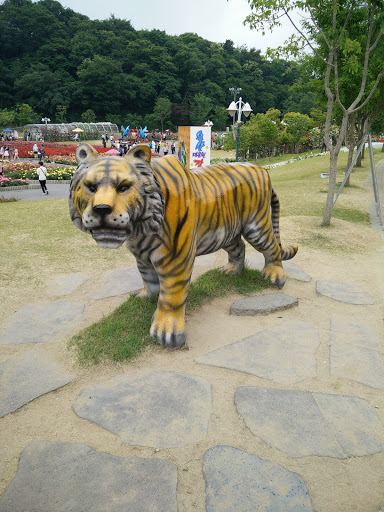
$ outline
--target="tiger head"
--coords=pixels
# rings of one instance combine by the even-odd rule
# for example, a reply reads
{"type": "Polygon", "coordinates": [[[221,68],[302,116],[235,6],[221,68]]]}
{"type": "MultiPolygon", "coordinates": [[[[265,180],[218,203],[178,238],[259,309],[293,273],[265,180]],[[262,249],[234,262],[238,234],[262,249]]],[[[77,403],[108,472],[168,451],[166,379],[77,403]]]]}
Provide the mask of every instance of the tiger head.
{"type": "Polygon", "coordinates": [[[101,156],[91,145],[83,143],[76,148],[76,158],[78,166],[70,185],[69,205],[71,218],[76,227],[92,235],[100,247],[108,248],[116,248],[122,245],[128,237],[154,234],[159,230],[163,222],[164,212],[164,197],[156,177],[151,166],[151,152],[147,145],[138,145],[131,149],[124,157],[118,156],[101,156]]]}

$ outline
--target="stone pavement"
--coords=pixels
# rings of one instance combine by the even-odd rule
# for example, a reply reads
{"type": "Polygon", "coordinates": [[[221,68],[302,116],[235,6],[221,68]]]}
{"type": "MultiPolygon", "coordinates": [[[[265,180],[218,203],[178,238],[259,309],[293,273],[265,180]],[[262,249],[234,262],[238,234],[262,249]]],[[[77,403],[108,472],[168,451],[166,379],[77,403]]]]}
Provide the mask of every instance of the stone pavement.
{"type": "MultiPolygon", "coordinates": [[[[377,512],[384,504],[384,418],[377,405],[384,389],[383,343],[374,326],[366,321],[367,308],[378,306],[369,291],[345,282],[314,280],[294,263],[288,262],[283,266],[299,292],[312,293],[329,319],[329,331],[325,345],[329,345],[329,378],[352,383],[351,394],[321,391],[319,374],[323,375],[324,335],[316,318],[302,318],[299,313],[302,299],[276,291],[269,291],[258,297],[236,300],[226,314],[239,315],[244,319],[265,314],[273,320],[264,328],[255,328],[251,335],[231,341],[223,340],[219,348],[207,349],[192,361],[190,373],[154,369],[142,359],[142,371],[127,370],[110,378],[99,374],[92,384],[78,389],[66,417],[69,424],[81,420],[86,433],[76,442],[69,438],[32,439],[21,448],[14,474],[0,500],[0,512],[37,511],[101,511],[164,512],[198,510],[210,512],[279,511],[337,511],[326,504],[313,504],[314,483],[310,468],[313,461],[324,460],[327,468],[335,468],[355,458],[381,457],[382,501],[365,512],[377,512]],[[186,505],[180,496],[181,481],[193,458],[198,467],[195,477],[204,481],[205,495],[199,504],[186,505]],[[131,457],[93,448],[91,440],[95,429],[118,441],[121,447],[132,446],[131,457]],[[228,444],[226,433],[211,433],[229,421],[231,414],[239,427],[238,442],[228,444]],[[184,447],[188,457],[177,464],[166,459],[184,447]],[[225,382],[234,375],[239,377],[232,394],[225,390],[225,382]],[[332,307],[337,303],[345,304],[346,315],[335,314],[332,307]],[[213,375],[221,375],[223,388],[212,386],[213,375]],[[250,439],[252,450],[243,450],[243,435],[250,439]],[[298,472],[291,469],[302,458],[307,461],[298,472]],[[227,400],[228,415],[216,405],[227,400]],[[195,457],[197,447],[204,450],[201,457],[195,457]],[[280,316],[289,309],[289,319],[280,316]],[[284,464],[275,462],[279,453],[284,464]],[[206,369],[203,377],[198,375],[199,369],[206,369]],[[308,389],[299,388],[305,382],[308,389]],[[221,440],[212,444],[212,438],[221,440]]],[[[65,337],[80,325],[85,305],[70,297],[91,278],[85,274],[72,273],[58,276],[46,284],[46,301],[22,308],[4,321],[0,336],[0,346],[25,345],[26,349],[0,363],[0,422],[28,407],[38,410],[40,397],[56,394],[57,398],[66,387],[75,386],[80,376],[63,368],[52,350],[45,353],[41,348],[65,337]]],[[[138,271],[134,267],[114,270],[98,278],[97,288],[87,295],[89,303],[109,300],[113,296],[126,294],[140,286],[138,271]]],[[[215,255],[197,258],[196,267],[200,273],[215,265],[215,255]]],[[[253,252],[247,255],[248,264],[256,269],[262,265],[262,257],[253,252]]],[[[164,351],[165,357],[176,361],[188,351],[164,351]]]]}

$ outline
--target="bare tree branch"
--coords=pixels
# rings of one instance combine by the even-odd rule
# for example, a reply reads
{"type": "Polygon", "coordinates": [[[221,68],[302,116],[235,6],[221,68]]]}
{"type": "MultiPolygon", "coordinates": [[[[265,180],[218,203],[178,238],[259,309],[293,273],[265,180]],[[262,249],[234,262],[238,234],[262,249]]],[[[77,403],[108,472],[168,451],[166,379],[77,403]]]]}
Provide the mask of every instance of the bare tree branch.
{"type": "Polygon", "coordinates": [[[295,29],[307,43],[307,44],[320,60],[327,64],[327,60],[323,58],[305,35],[297,26],[290,16],[287,10],[283,7],[284,14],[285,14],[295,29]]]}

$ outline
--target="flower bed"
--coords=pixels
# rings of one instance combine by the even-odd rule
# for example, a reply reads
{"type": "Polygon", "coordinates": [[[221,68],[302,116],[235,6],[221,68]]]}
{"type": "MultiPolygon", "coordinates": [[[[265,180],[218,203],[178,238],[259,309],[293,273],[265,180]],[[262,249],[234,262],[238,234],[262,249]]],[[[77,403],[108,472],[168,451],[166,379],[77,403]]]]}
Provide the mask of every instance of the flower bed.
{"type": "MultiPolygon", "coordinates": [[[[39,165],[25,162],[15,163],[8,162],[3,165],[3,171],[5,176],[10,179],[20,179],[24,180],[29,179],[37,179],[37,174],[36,170],[39,165]]],[[[70,180],[75,172],[76,168],[75,166],[71,167],[58,167],[46,165],[47,173],[47,180],[70,180]]]]}
{"type": "Polygon", "coordinates": [[[74,155],[64,155],[52,156],[48,155],[48,156],[45,160],[46,162],[57,163],[55,164],[73,165],[71,166],[77,165],[76,159],[74,155]]]}
{"type": "Polygon", "coordinates": [[[11,177],[0,176],[0,186],[1,188],[17,186],[24,186],[29,184],[28,180],[24,179],[19,179],[11,177]]]}
{"type": "Polygon", "coordinates": [[[0,195],[0,203],[13,202],[17,202],[19,199],[12,196],[12,197],[7,198],[2,195],[1,197],[0,195]]]}
{"type": "MultiPolygon", "coordinates": [[[[72,155],[74,156],[77,144],[62,144],[51,142],[42,142],[38,141],[37,143],[39,150],[43,144],[44,145],[45,155],[47,157],[51,156],[72,155]]],[[[34,156],[33,151],[33,145],[36,143],[33,141],[7,141],[5,145],[18,149],[19,157],[22,158],[31,158],[34,156]]],[[[105,148],[102,146],[94,146],[99,153],[103,153],[109,150],[111,148],[105,148]]]]}

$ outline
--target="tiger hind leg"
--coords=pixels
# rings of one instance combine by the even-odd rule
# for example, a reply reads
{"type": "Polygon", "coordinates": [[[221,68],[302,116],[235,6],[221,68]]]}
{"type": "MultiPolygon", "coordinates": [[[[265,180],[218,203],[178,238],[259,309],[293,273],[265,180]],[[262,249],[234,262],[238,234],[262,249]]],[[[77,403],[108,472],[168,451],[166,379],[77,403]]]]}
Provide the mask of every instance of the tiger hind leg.
{"type": "Polygon", "coordinates": [[[142,289],[135,292],[131,295],[135,295],[141,298],[147,298],[159,295],[160,288],[159,279],[157,274],[154,268],[146,265],[139,261],[137,261],[137,266],[143,281],[144,286],[142,289]]]}
{"type": "Polygon", "coordinates": [[[285,285],[286,277],[282,264],[282,253],[281,248],[277,241],[271,226],[266,229],[256,225],[250,225],[245,228],[243,235],[244,237],[256,250],[264,255],[265,264],[262,272],[265,278],[269,279],[272,285],[273,285],[280,289],[285,285]]]}
{"type": "Polygon", "coordinates": [[[222,248],[228,253],[228,264],[220,270],[228,275],[238,275],[242,273],[244,267],[245,257],[245,245],[239,233],[228,245],[222,248]]]}

